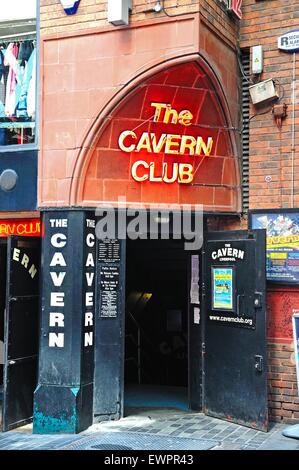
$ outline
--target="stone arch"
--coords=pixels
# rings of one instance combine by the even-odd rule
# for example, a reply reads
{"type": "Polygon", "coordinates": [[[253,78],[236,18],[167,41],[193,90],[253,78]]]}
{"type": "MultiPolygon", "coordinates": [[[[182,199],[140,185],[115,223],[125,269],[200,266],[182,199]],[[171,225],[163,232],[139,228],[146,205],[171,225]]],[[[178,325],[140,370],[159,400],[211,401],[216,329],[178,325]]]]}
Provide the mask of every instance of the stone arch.
{"type": "Polygon", "coordinates": [[[155,203],[203,204],[206,211],[239,212],[241,208],[240,174],[237,153],[237,140],[236,131],[233,127],[226,99],[219,78],[203,56],[196,53],[162,63],[137,77],[118,93],[98,116],[87,135],[76,163],[72,181],[71,196],[71,205],[90,207],[105,203],[116,205],[118,195],[124,196],[131,205],[155,203]],[[180,134],[193,136],[202,135],[205,141],[212,136],[214,144],[210,157],[164,155],[147,155],[159,167],[164,162],[192,162],[194,170],[194,181],[190,184],[169,184],[146,181],[142,183],[133,180],[129,170],[138,156],[133,152],[127,155],[118,148],[118,135],[125,129],[162,133],[180,134]],[[153,110],[150,106],[151,101],[168,102],[179,109],[190,109],[194,117],[192,125],[185,127],[172,124],[153,123],[151,114],[153,110]]]}

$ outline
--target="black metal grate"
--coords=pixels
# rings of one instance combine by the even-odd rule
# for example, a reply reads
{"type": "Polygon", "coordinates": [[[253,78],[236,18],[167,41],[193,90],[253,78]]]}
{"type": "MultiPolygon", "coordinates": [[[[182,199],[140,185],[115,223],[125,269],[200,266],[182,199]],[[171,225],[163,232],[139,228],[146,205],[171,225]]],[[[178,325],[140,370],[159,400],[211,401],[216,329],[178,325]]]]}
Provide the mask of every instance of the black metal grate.
{"type": "Polygon", "coordinates": [[[243,70],[243,74],[241,76],[242,80],[241,87],[242,96],[241,94],[242,121],[243,123],[242,134],[242,157],[241,164],[242,186],[243,212],[247,212],[249,207],[249,129],[250,107],[249,83],[250,71],[250,49],[245,49],[241,51],[241,62],[243,70]]]}
{"type": "Polygon", "coordinates": [[[148,433],[130,432],[100,432],[81,439],[66,446],[59,448],[62,450],[208,450],[220,445],[218,441],[214,440],[189,438],[173,436],[173,437],[148,433]]]}

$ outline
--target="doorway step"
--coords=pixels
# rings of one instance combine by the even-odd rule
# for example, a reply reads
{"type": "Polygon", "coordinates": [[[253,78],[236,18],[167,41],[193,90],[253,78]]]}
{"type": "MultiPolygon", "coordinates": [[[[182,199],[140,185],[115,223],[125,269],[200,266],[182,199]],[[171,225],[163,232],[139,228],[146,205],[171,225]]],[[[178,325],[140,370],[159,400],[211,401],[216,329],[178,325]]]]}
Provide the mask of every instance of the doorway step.
{"type": "Polygon", "coordinates": [[[180,387],[153,385],[127,385],[125,388],[125,407],[133,408],[137,407],[148,408],[165,408],[178,409],[184,411],[188,411],[188,390],[184,387],[180,387]]]}

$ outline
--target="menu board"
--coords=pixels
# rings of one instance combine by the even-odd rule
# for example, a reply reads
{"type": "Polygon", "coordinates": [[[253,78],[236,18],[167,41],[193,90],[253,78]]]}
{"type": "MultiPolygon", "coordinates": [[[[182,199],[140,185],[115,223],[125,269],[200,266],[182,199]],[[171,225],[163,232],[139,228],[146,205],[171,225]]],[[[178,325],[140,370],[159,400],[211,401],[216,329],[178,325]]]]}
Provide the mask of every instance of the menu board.
{"type": "Polygon", "coordinates": [[[99,258],[98,256],[99,261],[110,262],[119,262],[120,260],[120,241],[116,239],[104,239],[106,240],[101,240],[99,243],[99,258]]]}
{"type": "Polygon", "coordinates": [[[267,233],[267,261],[266,265],[267,271],[267,280],[286,284],[299,282],[299,212],[294,211],[282,210],[278,212],[275,211],[251,213],[251,229],[266,229],[267,233]]]}

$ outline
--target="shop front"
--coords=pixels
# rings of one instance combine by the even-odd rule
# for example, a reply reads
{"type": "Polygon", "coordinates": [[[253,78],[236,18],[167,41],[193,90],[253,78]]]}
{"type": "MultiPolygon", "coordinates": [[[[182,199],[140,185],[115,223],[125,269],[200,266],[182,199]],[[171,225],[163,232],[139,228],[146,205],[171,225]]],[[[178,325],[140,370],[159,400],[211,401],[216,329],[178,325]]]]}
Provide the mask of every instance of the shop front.
{"type": "Polygon", "coordinates": [[[39,299],[40,238],[41,232],[40,214],[37,210],[37,160],[38,154],[36,124],[37,53],[38,45],[36,28],[37,2],[32,0],[26,2],[3,0],[0,13],[0,409],[0,430],[6,431],[32,420],[33,408],[33,393],[36,386],[37,374],[39,299]]]}
{"type": "Polygon", "coordinates": [[[0,420],[0,429],[4,431],[12,429],[28,422],[32,419],[33,401],[33,394],[37,381],[39,310],[39,280],[40,258],[40,219],[32,218],[14,219],[0,220],[0,348],[0,387],[1,391],[0,402],[1,413],[0,420]]]}
{"type": "MultiPolygon", "coordinates": [[[[231,119],[227,98],[218,75],[204,55],[192,53],[159,63],[134,78],[106,105],[93,123],[76,157],[71,180],[60,200],[68,201],[59,208],[46,202],[54,195],[46,184],[45,162],[42,166],[44,203],[42,251],[43,261],[39,377],[34,396],[34,433],[79,432],[95,422],[119,418],[137,406],[196,410],[258,429],[268,430],[267,409],[265,297],[265,233],[261,230],[209,232],[209,217],[222,221],[241,212],[241,193],[238,154],[238,135],[231,119]]],[[[49,150],[44,150],[44,162],[49,150]]],[[[66,153],[59,150],[60,159],[66,153]]],[[[48,135],[47,146],[51,145],[48,135]]]]}

